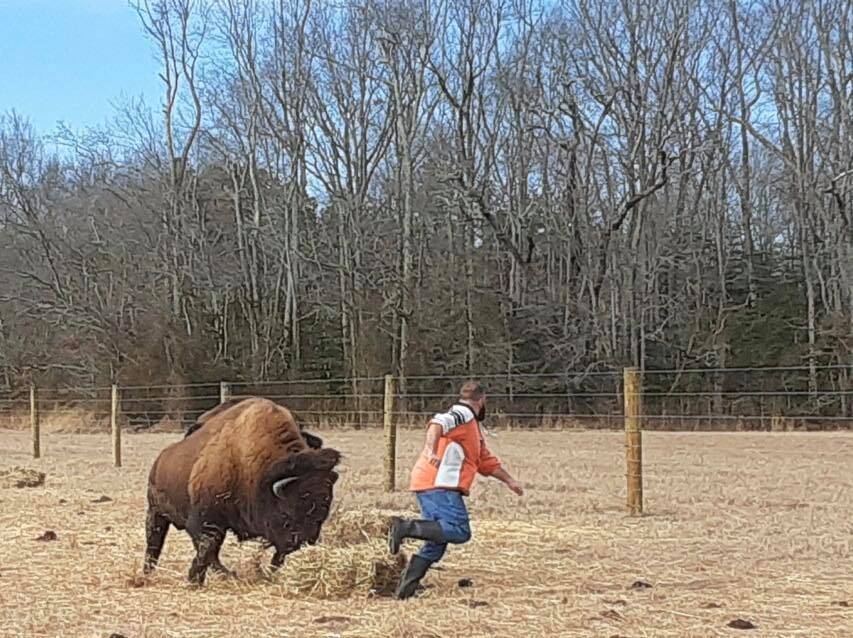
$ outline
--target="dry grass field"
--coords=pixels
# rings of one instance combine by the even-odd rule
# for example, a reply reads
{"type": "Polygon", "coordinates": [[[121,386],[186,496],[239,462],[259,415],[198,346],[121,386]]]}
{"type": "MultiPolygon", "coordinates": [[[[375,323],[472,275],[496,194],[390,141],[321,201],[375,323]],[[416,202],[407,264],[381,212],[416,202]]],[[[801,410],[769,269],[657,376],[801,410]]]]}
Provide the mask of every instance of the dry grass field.
{"type": "MultiPolygon", "coordinates": [[[[111,467],[109,435],[45,433],[41,461],[30,460],[28,433],[0,429],[0,471],[19,465],[46,473],[43,486],[0,489],[0,636],[46,637],[275,636],[493,636],[853,636],[853,434],[646,433],[646,516],[634,519],[624,514],[623,436],[615,432],[501,432],[490,444],[529,488],[521,501],[495,482],[480,480],[470,501],[475,539],[464,547],[451,548],[441,570],[429,574],[423,596],[406,603],[361,594],[335,601],[289,594],[278,577],[263,578],[257,565],[270,557],[256,545],[226,542],[222,561],[242,576],[234,581],[211,576],[203,590],[194,590],[184,581],[192,547],[183,532],[170,532],[159,571],[147,584],[138,579],[144,544],[145,483],[147,470],[159,450],[180,435],[142,434],[125,436],[125,468],[111,467]],[[754,623],[755,630],[737,630],[727,625],[736,618],[754,623]],[[56,533],[53,541],[37,540],[49,530],[56,533]],[[474,586],[459,588],[459,579],[470,579],[474,586]],[[639,580],[652,587],[632,587],[639,580]]],[[[380,432],[327,431],[320,434],[347,456],[336,498],[340,511],[411,509],[413,501],[404,491],[390,496],[381,491],[382,443],[380,432]]],[[[420,433],[401,432],[399,481],[402,485],[420,441],[420,433]]]]}

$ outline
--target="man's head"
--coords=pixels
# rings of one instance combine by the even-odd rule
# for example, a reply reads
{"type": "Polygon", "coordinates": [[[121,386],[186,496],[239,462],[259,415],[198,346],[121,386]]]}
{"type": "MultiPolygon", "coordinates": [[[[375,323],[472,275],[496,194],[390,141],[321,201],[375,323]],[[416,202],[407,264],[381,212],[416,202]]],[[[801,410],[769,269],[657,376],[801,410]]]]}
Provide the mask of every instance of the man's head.
{"type": "Polygon", "coordinates": [[[485,420],[486,414],[486,394],[484,389],[477,381],[468,381],[461,386],[459,393],[459,401],[470,406],[474,412],[478,421],[481,422],[485,420]]]}

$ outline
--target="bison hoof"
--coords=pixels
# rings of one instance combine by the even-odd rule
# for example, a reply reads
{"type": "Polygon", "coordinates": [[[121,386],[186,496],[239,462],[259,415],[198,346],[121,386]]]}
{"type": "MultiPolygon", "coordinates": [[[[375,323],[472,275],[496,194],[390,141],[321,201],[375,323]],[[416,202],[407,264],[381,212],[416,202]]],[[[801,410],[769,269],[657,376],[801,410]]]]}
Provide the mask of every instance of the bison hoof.
{"type": "Polygon", "coordinates": [[[191,575],[188,577],[188,581],[190,588],[195,589],[199,589],[203,587],[205,579],[191,575]]]}
{"type": "Polygon", "coordinates": [[[205,573],[201,571],[193,569],[190,569],[188,576],[188,581],[190,585],[196,588],[203,586],[205,581],[205,573]]]}
{"type": "Polygon", "coordinates": [[[221,565],[218,566],[212,566],[211,569],[217,574],[227,579],[236,579],[238,574],[234,571],[228,569],[221,565]]]}

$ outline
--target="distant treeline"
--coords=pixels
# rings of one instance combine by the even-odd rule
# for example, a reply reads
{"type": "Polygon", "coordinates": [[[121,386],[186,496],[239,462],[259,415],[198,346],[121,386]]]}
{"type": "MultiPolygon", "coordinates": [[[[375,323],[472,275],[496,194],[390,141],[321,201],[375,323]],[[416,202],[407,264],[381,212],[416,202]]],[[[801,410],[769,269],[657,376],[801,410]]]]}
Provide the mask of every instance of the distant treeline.
{"type": "MultiPolygon", "coordinates": [[[[808,390],[850,391],[849,368],[823,374],[815,366],[853,363],[853,10],[849,1],[652,2],[504,0],[365,0],[361,2],[150,0],[135,7],[161,66],[163,102],[154,109],[132,101],[117,110],[113,124],[92,130],[37,132],[13,110],[0,118],[0,386],[87,384],[172,382],[397,375],[590,371],[633,365],[651,368],[805,365],[789,382],[808,390]]],[[[719,403],[727,380],[705,377],[719,403]]],[[[852,408],[836,393],[831,410],[852,408]]]]}

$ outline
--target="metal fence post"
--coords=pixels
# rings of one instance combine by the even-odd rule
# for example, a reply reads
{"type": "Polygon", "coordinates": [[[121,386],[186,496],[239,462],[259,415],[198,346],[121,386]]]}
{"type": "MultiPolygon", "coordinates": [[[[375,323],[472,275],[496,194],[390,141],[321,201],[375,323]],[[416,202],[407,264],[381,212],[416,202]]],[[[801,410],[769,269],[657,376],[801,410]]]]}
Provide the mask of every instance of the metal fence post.
{"type": "Polygon", "coordinates": [[[231,388],[230,383],[221,380],[220,385],[220,403],[224,403],[231,399],[231,388]]]}

